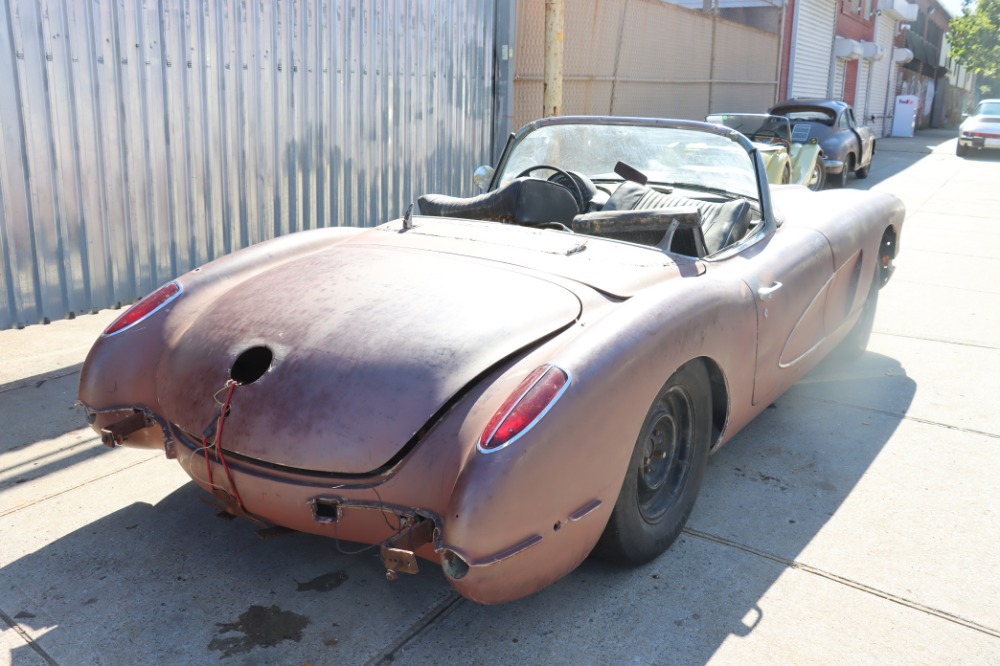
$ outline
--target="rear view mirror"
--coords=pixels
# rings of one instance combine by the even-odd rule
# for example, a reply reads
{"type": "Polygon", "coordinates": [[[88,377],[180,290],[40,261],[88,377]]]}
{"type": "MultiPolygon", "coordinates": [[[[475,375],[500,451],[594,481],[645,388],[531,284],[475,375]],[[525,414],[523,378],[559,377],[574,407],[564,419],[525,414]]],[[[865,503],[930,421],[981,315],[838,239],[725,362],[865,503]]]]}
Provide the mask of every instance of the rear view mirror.
{"type": "Polygon", "coordinates": [[[473,183],[481,191],[485,190],[491,182],[495,172],[494,167],[484,165],[476,168],[473,175],[473,183]]]}

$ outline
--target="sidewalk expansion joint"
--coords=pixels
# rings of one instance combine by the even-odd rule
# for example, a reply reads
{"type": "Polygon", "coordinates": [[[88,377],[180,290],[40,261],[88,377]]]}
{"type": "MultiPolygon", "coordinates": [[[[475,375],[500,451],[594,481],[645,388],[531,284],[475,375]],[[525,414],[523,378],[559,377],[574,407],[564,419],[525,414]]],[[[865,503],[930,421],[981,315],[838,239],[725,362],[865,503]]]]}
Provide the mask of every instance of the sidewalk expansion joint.
{"type": "Polygon", "coordinates": [[[46,382],[73,375],[80,374],[83,364],[79,363],[66,369],[62,372],[57,370],[26,378],[11,381],[6,383],[0,384],[0,394],[24,388],[37,388],[46,382]]]}
{"type": "Polygon", "coordinates": [[[991,628],[953,614],[899,596],[806,564],[748,546],[726,538],[685,527],[682,532],[690,536],[720,545],[727,546],[774,562],[789,568],[820,577],[903,606],[941,619],[993,637],[1000,638],[1000,630],[991,628]]]}
{"type": "Polygon", "coordinates": [[[456,608],[464,602],[463,598],[453,591],[415,623],[401,636],[392,643],[366,662],[365,666],[377,666],[392,663],[400,655],[396,654],[412,641],[429,629],[443,620],[456,608]]]}
{"type": "Polygon", "coordinates": [[[864,405],[859,405],[851,403],[820,398],[799,393],[788,393],[795,397],[813,402],[839,406],[877,414],[963,433],[995,439],[1000,439],[1000,434],[952,425],[918,417],[910,416],[904,413],[874,408],[864,405]]]}
{"type": "Polygon", "coordinates": [[[995,351],[1000,348],[994,345],[969,342],[957,340],[934,338],[929,338],[921,336],[916,336],[875,330],[874,333],[894,337],[937,343],[995,351]]]}
{"type": "Polygon", "coordinates": [[[139,465],[145,464],[152,460],[158,459],[162,456],[156,455],[151,455],[150,457],[130,464],[121,468],[51,494],[21,505],[0,512],[0,519],[41,503],[99,481],[109,478],[139,465]]]}
{"type": "Polygon", "coordinates": [[[26,644],[38,654],[45,662],[51,666],[58,666],[58,663],[11,617],[4,611],[0,609],[0,619],[24,640],[26,644]]]}

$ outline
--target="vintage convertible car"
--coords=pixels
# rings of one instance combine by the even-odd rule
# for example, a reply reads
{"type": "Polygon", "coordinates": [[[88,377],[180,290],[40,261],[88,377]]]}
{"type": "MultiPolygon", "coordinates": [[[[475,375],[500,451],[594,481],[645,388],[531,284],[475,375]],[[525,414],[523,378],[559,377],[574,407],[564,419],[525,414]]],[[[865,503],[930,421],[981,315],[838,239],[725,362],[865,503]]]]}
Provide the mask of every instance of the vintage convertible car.
{"type": "Polygon", "coordinates": [[[439,563],[449,583],[461,594],[483,603],[505,602],[535,592],[575,569],[591,552],[621,563],[641,563],[656,557],[677,538],[695,503],[709,452],[721,446],[832,350],[859,354],[867,342],[880,289],[892,273],[904,215],[903,205],[891,195],[856,191],[812,192],[801,186],[768,187],[759,153],[739,132],[706,123],[644,119],[562,117],[533,122],[511,137],[496,169],[482,169],[489,190],[471,198],[424,195],[416,212],[374,228],[328,228],[292,234],[236,252],[171,281],[131,307],[104,331],[91,350],[81,374],[80,399],[105,444],[163,449],[225,510],[270,530],[291,529],[379,547],[388,578],[417,570],[419,557],[439,563]]]}
{"type": "Polygon", "coordinates": [[[858,179],[867,178],[875,154],[876,138],[872,129],[856,122],[854,112],[850,105],[839,100],[805,99],[791,99],[780,103],[770,110],[770,114],[786,116],[792,123],[793,141],[807,142],[817,139],[824,154],[828,182],[839,187],[845,186],[849,174],[853,172],[858,179]]]}
{"type": "Polygon", "coordinates": [[[795,184],[804,185],[814,191],[822,190],[826,180],[826,170],[823,153],[815,136],[806,143],[794,141],[790,122],[787,117],[764,114],[714,114],[706,117],[706,122],[722,125],[737,130],[749,138],[754,144],[763,159],[768,182],[772,184],[795,184]]]}

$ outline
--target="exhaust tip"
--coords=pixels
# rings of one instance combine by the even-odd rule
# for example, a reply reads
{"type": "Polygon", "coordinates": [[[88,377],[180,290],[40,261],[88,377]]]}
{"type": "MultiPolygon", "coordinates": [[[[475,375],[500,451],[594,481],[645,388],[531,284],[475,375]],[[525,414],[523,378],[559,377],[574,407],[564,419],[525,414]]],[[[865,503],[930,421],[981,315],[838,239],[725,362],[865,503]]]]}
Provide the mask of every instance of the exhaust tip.
{"type": "Polygon", "coordinates": [[[465,577],[469,570],[469,565],[460,555],[449,549],[443,551],[441,560],[442,568],[447,576],[454,580],[459,580],[465,577]]]}

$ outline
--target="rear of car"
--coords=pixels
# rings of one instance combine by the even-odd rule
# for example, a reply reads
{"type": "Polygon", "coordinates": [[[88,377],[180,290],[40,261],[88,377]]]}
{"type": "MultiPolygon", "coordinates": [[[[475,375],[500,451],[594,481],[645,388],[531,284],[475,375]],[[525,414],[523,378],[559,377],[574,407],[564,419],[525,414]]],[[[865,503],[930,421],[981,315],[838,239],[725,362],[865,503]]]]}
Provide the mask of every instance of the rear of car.
{"type": "Polygon", "coordinates": [[[956,152],[957,156],[966,156],[971,149],[1000,149],[1000,99],[987,99],[981,101],[970,116],[964,120],[960,127],[956,152]]]}

